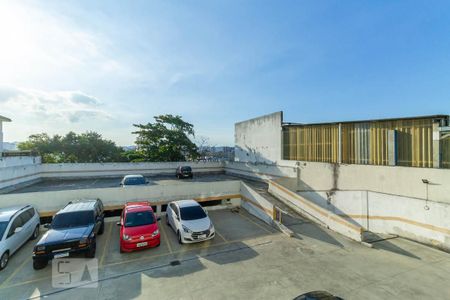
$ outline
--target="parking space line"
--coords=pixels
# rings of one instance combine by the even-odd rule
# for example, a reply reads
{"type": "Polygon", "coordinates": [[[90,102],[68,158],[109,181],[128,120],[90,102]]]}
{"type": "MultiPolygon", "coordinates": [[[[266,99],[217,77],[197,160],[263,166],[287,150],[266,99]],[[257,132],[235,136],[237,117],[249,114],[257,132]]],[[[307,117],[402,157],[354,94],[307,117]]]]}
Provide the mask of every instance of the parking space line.
{"type": "Polygon", "coordinates": [[[1,284],[0,283],[0,288],[4,286],[20,271],[25,265],[27,262],[28,264],[32,257],[31,255],[26,259],[25,259],[7,279],[1,284]]]}
{"type": "MultiPolygon", "coordinates": [[[[193,251],[201,249],[201,248],[192,249],[175,251],[172,253],[167,253],[157,254],[149,256],[149,255],[133,259],[125,260],[109,263],[99,267],[98,270],[107,268],[105,267],[110,267],[127,263],[132,262],[140,261],[144,261],[153,258],[167,256],[180,253],[193,251]]],[[[5,284],[0,285],[0,290],[8,288],[17,287],[45,280],[53,278],[51,275],[42,277],[26,281],[19,282],[8,286],[4,285],[5,284]]],[[[238,239],[236,240],[231,240],[227,242],[220,242],[213,245],[209,245],[204,248],[212,248],[227,245],[244,241],[245,239],[238,239]]],[[[264,242],[267,243],[272,242],[272,240],[264,242]]],[[[18,267],[21,268],[22,266],[18,267]]],[[[25,263],[22,264],[25,265],[25,263]]]]}
{"type": "Polygon", "coordinates": [[[226,242],[228,242],[228,240],[221,234],[217,231],[217,228],[215,231],[217,235],[221,238],[226,242]]]}
{"type": "Polygon", "coordinates": [[[114,224],[114,222],[108,222],[111,223],[110,227],[108,231],[104,247],[103,246],[103,251],[99,262],[100,266],[102,266],[104,261],[105,256],[108,248],[109,248],[110,238],[112,233],[112,229],[114,224]]]}
{"type": "Polygon", "coordinates": [[[164,239],[168,247],[170,253],[173,253],[173,251],[169,241],[168,240],[168,236],[164,228],[165,226],[164,222],[160,222],[162,223],[160,227],[161,229],[162,234],[163,232],[164,238],[164,239]]]}
{"type": "Polygon", "coordinates": [[[271,231],[259,224],[254,221],[250,218],[241,213],[239,213],[239,215],[245,218],[260,228],[267,232],[271,234],[275,233],[271,231]]]}

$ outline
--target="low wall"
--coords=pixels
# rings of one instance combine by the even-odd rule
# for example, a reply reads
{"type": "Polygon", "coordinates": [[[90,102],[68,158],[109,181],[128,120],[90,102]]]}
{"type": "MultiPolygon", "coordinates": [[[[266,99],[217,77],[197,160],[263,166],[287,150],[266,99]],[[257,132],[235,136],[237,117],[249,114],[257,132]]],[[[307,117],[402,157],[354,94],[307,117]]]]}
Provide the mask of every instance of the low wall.
{"type": "Polygon", "coordinates": [[[26,156],[22,157],[6,157],[0,158],[0,189],[9,188],[13,188],[16,186],[34,182],[41,179],[40,178],[41,161],[40,157],[35,157],[26,156]]]}
{"type": "Polygon", "coordinates": [[[273,180],[273,179],[292,190],[307,191],[350,190],[359,191],[364,190],[421,199],[427,199],[437,202],[450,203],[450,169],[421,168],[393,166],[351,165],[308,162],[282,161],[279,165],[275,165],[229,162],[225,163],[225,172],[231,174],[263,180],[273,180]],[[421,179],[426,179],[430,181],[427,196],[426,186],[421,179]]]}
{"type": "Polygon", "coordinates": [[[254,215],[265,222],[269,224],[273,224],[274,209],[274,205],[267,200],[249,186],[243,182],[241,182],[240,192],[241,196],[242,202],[241,206],[247,210],[250,213],[254,215]]]}
{"type": "Polygon", "coordinates": [[[200,182],[186,183],[174,185],[162,185],[140,186],[123,188],[119,187],[115,188],[108,188],[88,189],[57,191],[39,192],[0,195],[0,202],[2,207],[24,204],[33,204],[41,214],[47,215],[59,210],[63,207],[70,201],[82,199],[94,199],[99,197],[109,209],[119,208],[128,201],[134,201],[147,200],[158,205],[172,200],[191,199],[214,200],[225,198],[240,198],[240,181],[220,181],[204,183],[200,182]]]}
{"type": "Polygon", "coordinates": [[[367,230],[375,233],[388,234],[392,234],[407,238],[438,247],[443,249],[450,250],[450,204],[430,201],[375,192],[367,191],[336,191],[334,192],[298,192],[299,196],[313,204],[323,209],[346,219],[350,222],[367,230]]]}
{"type": "Polygon", "coordinates": [[[320,206],[298,194],[293,192],[277,183],[273,181],[269,181],[269,192],[277,198],[284,202],[292,208],[302,214],[307,216],[311,219],[316,221],[341,234],[357,241],[362,241],[362,234],[363,230],[362,226],[351,221],[336,214],[335,213],[320,206]]]}
{"type": "Polygon", "coordinates": [[[176,176],[175,175],[176,168],[181,165],[188,165],[192,167],[194,173],[223,172],[223,162],[166,162],[156,163],[144,162],[142,163],[96,163],[54,164],[42,164],[41,173],[41,178],[53,178],[76,177],[112,177],[121,176],[129,174],[142,174],[146,175],[163,174],[176,176]]]}

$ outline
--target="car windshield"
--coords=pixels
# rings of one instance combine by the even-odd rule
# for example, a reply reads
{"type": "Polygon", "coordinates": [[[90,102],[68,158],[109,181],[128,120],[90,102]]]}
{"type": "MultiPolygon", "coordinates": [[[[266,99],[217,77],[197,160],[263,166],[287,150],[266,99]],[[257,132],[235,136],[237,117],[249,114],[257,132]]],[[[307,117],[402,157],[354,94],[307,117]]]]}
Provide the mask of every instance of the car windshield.
{"type": "Polygon", "coordinates": [[[184,220],[192,220],[201,219],[206,217],[206,213],[204,211],[201,206],[190,206],[186,207],[182,207],[180,210],[181,214],[181,219],[184,220]]]}
{"type": "Polygon", "coordinates": [[[185,172],[190,172],[192,170],[191,167],[187,166],[186,167],[182,167],[181,170],[185,172]]]}
{"type": "Polygon", "coordinates": [[[75,227],[81,227],[89,225],[94,223],[94,216],[93,211],[77,211],[79,212],[74,212],[57,214],[54,218],[51,225],[52,229],[70,228],[75,227]]]}
{"type": "Polygon", "coordinates": [[[124,226],[127,227],[133,227],[147,225],[155,223],[154,214],[150,211],[141,211],[139,212],[130,212],[126,214],[126,218],[124,226]]]}
{"type": "Polygon", "coordinates": [[[124,180],[124,185],[138,185],[145,184],[146,182],[144,177],[129,177],[124,180]]]}
{"type": "Polygon", "coordinates": [[[0,222],[0,241],[1,239],[2,238],[7,226],[8,226],[8,222],[0,222]]]}

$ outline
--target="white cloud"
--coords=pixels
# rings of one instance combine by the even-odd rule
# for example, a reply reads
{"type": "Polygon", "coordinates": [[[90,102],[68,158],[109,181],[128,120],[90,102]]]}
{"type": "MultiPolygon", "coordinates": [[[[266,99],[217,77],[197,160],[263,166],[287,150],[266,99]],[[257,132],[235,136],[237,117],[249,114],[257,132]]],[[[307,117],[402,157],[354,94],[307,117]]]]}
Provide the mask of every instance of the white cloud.
{"type": "Polygon", "coordinates": [[[9,87],[0,87],[0,102],[2,105],[2,110],[8,113],[12,117],[19,116],[23,119],[35,120],[36,118],[41,123],[59,121],[62,127],[66,123],[75,123],[95,119],[95,121],[106,121],[112,119],[111,115],[102,109],[101,102],[96,98],[79,91],[57,91],[49,92],[37,90],[9,87]]]}

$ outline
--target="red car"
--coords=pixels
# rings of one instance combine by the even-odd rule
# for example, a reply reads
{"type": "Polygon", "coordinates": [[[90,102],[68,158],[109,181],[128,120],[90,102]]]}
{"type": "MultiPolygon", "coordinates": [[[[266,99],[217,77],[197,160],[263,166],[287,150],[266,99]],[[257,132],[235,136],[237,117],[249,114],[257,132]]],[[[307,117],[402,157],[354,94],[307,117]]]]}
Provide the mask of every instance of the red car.
{"type": "Polygon", "coordinates": [[[120,252],[131,252],[137,250],[160,246],[160,234],[158,224],[159,218],[156,217],[149,202],[128,202],[125,206],[122,213],[120,222],[116,223],[120,228],[120,252]]]}

